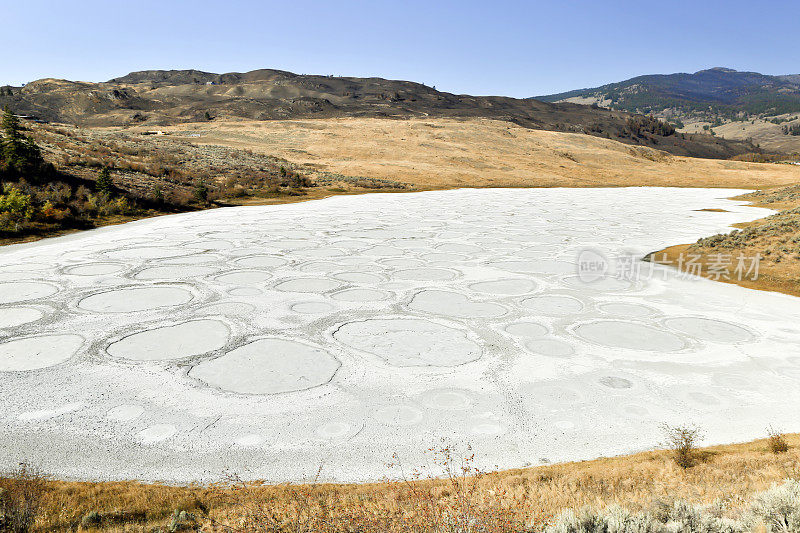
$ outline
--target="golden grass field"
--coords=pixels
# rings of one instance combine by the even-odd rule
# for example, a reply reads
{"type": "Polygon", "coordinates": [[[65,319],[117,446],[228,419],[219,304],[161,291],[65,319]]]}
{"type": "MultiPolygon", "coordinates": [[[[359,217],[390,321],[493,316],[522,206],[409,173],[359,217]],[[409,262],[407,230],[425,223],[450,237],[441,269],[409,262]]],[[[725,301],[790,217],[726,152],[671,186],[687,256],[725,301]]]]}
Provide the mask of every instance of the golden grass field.
{"type": "MultiPolygon", "coordinates": [[[[617,503],[638,511],[680,499],[705,505],[722,498],[735,510],[753,494],[787,478],[800,479],[800,434],[785,435],[789,448],[785,453],[773,453],[765,440],[699,449],[697,465],[685,470],[677,466],[667,451],[653,451],[624,456],[462,477],[460,457],[452,457],[453,475],[446,478],[351,485],[324,484],[286,485],[255,485],[175,486],[121,482],[87,482],[47,481],[41,512],[34,531],[77,531],[82,519],[94,511],[102,517],[96,529],[104,531],[151,531],[167,524],[175,511],[185,511],[194,515],[196,523],[207,531],[226,531],[225,525],[240,531],[432,531],[448,517],[480,516],[486,532],[538,530],[563,509],[600,508],[617,503]]],[[[0,479],[0,489],[10,481],[0,479]]]]}
{"type": "Polygon", "coordinates": [[[230,121],[194,123],[162,128],[165,132],[194,143],[230,146],[281,157],[316,170],[351,176],[364,176],[398,181],[420,189],[468,187],[650,186],[760,188],[800,182],[800,167],[792,165],[765,164],[680,157],[646,147],[638,147],[587,135],[527,129],[507,122],[484,119],[387,119],[349,118],[334,119],[275,121],[230,121]]]}

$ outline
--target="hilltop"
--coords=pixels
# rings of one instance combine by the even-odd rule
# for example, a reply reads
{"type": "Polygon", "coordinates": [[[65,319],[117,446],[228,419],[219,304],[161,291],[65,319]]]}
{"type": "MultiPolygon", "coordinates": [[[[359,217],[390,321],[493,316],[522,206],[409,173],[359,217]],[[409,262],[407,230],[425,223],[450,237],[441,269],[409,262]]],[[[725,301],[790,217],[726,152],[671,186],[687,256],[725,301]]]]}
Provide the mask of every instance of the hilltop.
{"type": "Polygon", "coordinates": [[[593,88],[581,89],[537,97],[544,101],[558,103],[578,103],[634,113],[652,114],[674,124],[682,132],[710,132],[727,139],[750,140],[772,150],[787,152],[800,151],[800,75],[771,76],[753,72],[742,72],[727,68],[718,67],[691,73],[662,74],[638,76],[630,79],[593,88]]]}
{"type": "Polygon", "coordinates": [[[596,103],[603,107],[637,113],[661,113],[671,110],[675,113],[719,116],[730,119],[755,116],[773,116],[800,111],[800,75],[773,76],[752,72],[743,72],[721,67],[694,72],[638,76],[627,80],[596,87],[536,97],[546,102],[559,102],[596,103]]]}
{"type": "Polygon", "coordinates": [[[78,82],[51,78],[34,81],[22,87],[5,87],[0,93],[0,106],[7,105],[17,113],[34,117],[43,121],[73,124],[86,127],[132,126],[160,127],[184,123],[246,119],[258,121],[317,118],[445,118],[501,120],[532,129],[588,134],[636,145],[654,147],[677,155],[710,158],[729,158],[759,150],[748,142],[723,140],[705,134],[677,135],[674,129],[650,118],[623,111],[570,103],[551,103],[533,99],[521,99],[499,96],[475,96],[447,93],[420,83],[386,79],[300,75],[278,70],[263,69],[244,73],[217,74],[195,70],[157,70],[136,72],[101,83],[78,82]]]}

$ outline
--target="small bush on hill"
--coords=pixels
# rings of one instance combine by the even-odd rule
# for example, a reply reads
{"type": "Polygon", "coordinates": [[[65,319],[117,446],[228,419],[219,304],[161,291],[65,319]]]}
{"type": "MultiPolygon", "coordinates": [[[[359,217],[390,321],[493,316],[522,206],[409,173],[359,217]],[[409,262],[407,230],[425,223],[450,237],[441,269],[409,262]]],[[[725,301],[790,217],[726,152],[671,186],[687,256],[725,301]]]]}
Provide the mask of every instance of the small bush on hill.
{"type": "Polygon", "coordinates": [[[771,452],[777,454],[784,453],[788,451],[789,447],[787,442],[783,434],[773,428],[768,428],[768,446],[771,452]]]}
{"type": "Polygon", "coordinates": [[[702,436],[702,432],[699,428],[688,425],[671,426],[664,424],[662,428],[666,438],[665,446],[671,450],[673,458],[676,464],[682,468],[687,469],[695,465],[698,459],[697,445],[702,436]]]}

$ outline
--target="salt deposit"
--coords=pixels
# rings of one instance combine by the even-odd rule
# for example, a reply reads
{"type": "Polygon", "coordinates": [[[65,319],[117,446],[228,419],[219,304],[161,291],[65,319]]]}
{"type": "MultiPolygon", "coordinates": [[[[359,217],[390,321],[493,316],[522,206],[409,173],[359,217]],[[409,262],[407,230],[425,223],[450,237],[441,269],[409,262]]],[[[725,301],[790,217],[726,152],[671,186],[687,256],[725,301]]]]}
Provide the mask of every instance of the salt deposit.
{"type": "Polygon", "coordinates": [[[649,275],[623,277],[577,273],[578,258],[632,256],[706,236],[768,213],[727,200],[737,190],[635,189],[474,190],[346,197],[288,205],[221,209],[163,217],[0,249],[0,469],[14,468],[23,459],[60,477],[191,481],[218,480],[225,472],[276,481],[322,479],[353,481],[383,478],[394,453],[409,468],[427,463],[426,450],[442,442],[471,444],[480,467],[493,468],[588,458],[650,448],[661,442],[660,423],[696,423],[705,429],[709,443],[762,437],[766,426],[797,432],[800,396],[800,299],[686,277],[657,265],[649,275]]]}

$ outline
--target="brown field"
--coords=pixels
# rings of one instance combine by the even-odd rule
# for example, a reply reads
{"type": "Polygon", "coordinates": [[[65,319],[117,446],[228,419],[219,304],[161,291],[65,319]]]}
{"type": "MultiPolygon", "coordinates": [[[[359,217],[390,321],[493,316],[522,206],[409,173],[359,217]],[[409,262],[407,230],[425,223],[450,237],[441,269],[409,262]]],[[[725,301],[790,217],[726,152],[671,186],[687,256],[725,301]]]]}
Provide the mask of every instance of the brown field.
{"type": "MultiPolygon", "coordinates": [[[[632,455],[485,474],[462,476],[460,458],[452,458],[453,475],[437,480],[414,480],[352,485],[320,484],[293,485],[223,484],[212,486],[176,486],[118,482],[84,482],[48,481],[35,531],[77,531],[82,519],[93,512],[100,516],[95,529],[105,531],[155,531],[169,523],[174,511],[185,511],[195,517],[196,526],[208,531],[227,531],[226,524],[240,531],[435,531],[448,519],[455,521],[468,517],[477,518],[482,531],[536,531],[565,508],[600,507],[618,503],[635,510],[644,510],[679,499],[706,504],[722,498],[734,509],[742,506],[749,496],[787,478],[800,479],[800,434],[785,435],[789,448],[785,453],[773,453],[767,440],[699,449],[697,465],[684,470],[676,465],[667,451],[652,451],[632,455]]],[[[0,490],[12,481],[0,478],[0,490]]]]}
{"type": "Polygon", "coordinates": [[[252,121],[227,121],[184,124],[162,128],[176,138],[198,144],[230,146],[287,159],[303,168],[348,176],[364,176],[401,182],[418,189],[469,187],[520,187],[649,186],[762,188],[800,182],[800,166],[679,157],[646,147],[634,146],[588,135],[527,129],[506,122],[486,119],[407,119],[348,118],[343,119],[252,121]]]}

